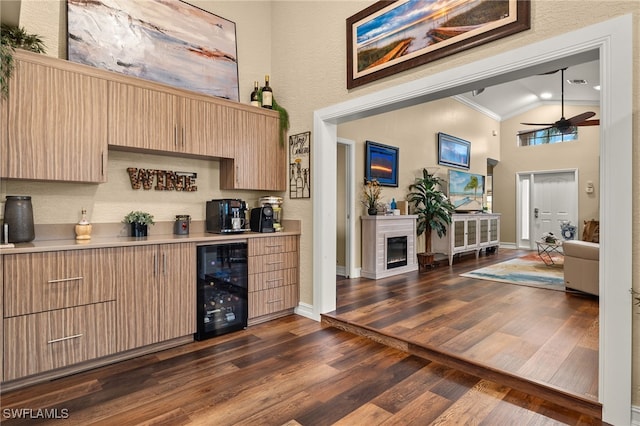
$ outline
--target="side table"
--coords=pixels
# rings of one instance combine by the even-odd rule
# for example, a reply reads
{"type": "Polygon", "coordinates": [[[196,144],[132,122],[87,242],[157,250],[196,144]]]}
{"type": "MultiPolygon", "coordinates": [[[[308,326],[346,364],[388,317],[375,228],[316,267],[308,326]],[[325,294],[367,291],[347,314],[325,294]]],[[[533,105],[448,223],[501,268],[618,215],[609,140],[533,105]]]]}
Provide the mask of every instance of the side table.
{"type": "Polygon", "coordinates": [[[552,243],[544,241],[536,241],[538,253],[539,256],[547,266],[551,266],[555,264],[552,256],[553,252],[563,256],[564,254],[562,250],[562,240],[557,240],[556,242],[552,243]]]}

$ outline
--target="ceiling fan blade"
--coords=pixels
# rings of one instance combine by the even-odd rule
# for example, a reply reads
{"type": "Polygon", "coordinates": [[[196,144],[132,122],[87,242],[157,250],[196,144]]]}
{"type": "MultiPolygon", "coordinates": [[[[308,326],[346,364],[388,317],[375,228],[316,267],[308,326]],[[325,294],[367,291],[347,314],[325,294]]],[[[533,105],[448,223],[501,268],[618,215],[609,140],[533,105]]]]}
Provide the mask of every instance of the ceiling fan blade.
{"type": "Polygon", "coordinates": [[[574,124],[577,126],[595,126],[600,125],[600,121],[599,119],[596,119],[592,120],[586,120],[582,122],[574,124]]]}
{"type": "Polygon", "coordinates": [[[588,111],[570,118],[566,120],[571,124],[569,125],[575,126],[579,124],[577,123],[581,123],[596,115],[594,112],[588,111]]]}
{"type": "Polygon", "coordinates": [[[553,125],[549,125],[548,127],[545,127],[532,130],[520,131],[518,133],[519,137],[521,135],[525,135],[534,133],[552,128],[553,128],[553,125]]]}
{"type": "Polygon", "coordinates": [[[519,123],[522,125],[526,125],[543,126],[552,126],[556,123],[519,123]]]}

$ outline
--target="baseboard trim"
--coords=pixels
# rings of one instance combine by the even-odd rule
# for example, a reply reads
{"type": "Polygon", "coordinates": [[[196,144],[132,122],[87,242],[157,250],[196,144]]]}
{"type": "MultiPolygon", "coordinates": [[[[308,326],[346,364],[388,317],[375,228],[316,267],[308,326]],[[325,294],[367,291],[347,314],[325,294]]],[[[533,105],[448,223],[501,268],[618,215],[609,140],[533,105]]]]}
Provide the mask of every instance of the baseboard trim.
{"type": "Polygon", "coordinates": [[[294,311],[297,314],[315,321],[320,321],[320,315],[316,315],[314,312],[313,305],[312,305],[305,303],[300,302],[294,311]]]}

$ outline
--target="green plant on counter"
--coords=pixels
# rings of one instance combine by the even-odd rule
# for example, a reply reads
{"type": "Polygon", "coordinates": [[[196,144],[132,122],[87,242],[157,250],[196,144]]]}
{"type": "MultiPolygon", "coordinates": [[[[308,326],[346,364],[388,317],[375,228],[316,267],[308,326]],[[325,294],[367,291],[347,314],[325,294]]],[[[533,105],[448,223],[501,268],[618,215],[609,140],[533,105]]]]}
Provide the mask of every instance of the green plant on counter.
{"type": "Polygon", "coordinates": [[[126,215],[123,220],[124,223],[136,223],[144,225],[154,225],[154,216],[146,212],[138,211],[132,211],[126,215]]]}
{"type": "Polygon", "coordinates": [[[25,29],[20,27],[6,24],[0,24],[0,99],[7,99],[9,94],[9,81],[13,74],[15,66],[13,55],[16,48],[18,48],[38,53],[45,53],[44,43],[38,35],[27,33],[25,29]]]}
{"type": "MultiPolygon", "coordinates": [[[[280,145],[284,148],[287,133],[290,127],[290,122],[289,115],[286,109],[277,103],[275,97],[272,98],[272,104],[273,110],[276,110],[279,114],[280,118],[279,127],[279,137],[280,145]]],[[[262,89],[259,89],[258,94],[258,98],[260,103],[262,103],[262,89]]]]}

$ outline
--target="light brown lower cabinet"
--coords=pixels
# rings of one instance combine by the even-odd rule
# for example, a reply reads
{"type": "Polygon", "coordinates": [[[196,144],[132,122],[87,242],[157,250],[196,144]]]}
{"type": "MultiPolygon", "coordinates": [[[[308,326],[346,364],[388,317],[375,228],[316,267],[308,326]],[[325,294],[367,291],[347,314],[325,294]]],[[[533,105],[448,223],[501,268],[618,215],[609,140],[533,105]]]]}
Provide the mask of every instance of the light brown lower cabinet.
{"type": "Polygon", "coordinates": [[[249,280],[248,285],[249,325],[254,324],[268,320],[291,313],[298,303],[299,297],[299,271],[298,267],[299,251],[299,241],[297,236],[274,236],[272,237],[250,239],[248,245],[248,264],[249,280]]]}
{"type": "Polygon", "coordinates": [[[124,247],[125,259],[123,273],[124,278],[118,282],[117,296],[118,306],[116,317],[117,337],[117,351],[124,351],[195,333],[196,321],[195,303],[196,299],[196,258],[196,246],[192,243],[124,247]]]}
{"type": "Polygon", "coordinates": [[[8,318],[4,320],[5,331],[4,336],[4,380],[8,381],[97,358],[115,353],[115,302],[105,302],[8,318]]]}

